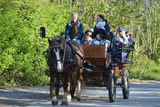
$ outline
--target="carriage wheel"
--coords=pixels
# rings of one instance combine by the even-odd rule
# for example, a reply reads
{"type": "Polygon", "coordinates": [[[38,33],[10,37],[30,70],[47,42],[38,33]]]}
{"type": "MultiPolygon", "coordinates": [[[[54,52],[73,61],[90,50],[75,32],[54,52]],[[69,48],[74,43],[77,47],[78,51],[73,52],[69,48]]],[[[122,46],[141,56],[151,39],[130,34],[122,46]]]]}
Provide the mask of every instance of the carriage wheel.
{"type": "Polygon", "coordinates": [[[76,86],[71,86],[70,91],[72,99],[73,98],[75,93],[75,90],[76,86]]]}
{"type": "Polygon", "coordinates": [[[116,97],[116,82],[113,75],[113,71],[112,73],[109,73],[108,82],[108,90],[109,98],[110,102],[114,102],[116,97]]]}
{"type": "Polygon", "coordinates": [[[123,70],[122,83],[122,87],[123,97],[124,99],[128,99],[129,97],[130,84],[129,83],[129,75],[127,70],[125,70],[127,69],[123,70]]]}

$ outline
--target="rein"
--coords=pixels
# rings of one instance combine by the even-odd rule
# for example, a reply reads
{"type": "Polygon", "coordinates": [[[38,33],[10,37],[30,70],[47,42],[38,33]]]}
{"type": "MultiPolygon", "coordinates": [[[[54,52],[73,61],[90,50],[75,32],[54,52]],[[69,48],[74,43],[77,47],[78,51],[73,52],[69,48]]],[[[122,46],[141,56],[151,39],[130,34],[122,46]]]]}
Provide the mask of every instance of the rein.
{"type": "MultiPolygon", "coordinates": [[[[77,54],[79,58],[80,57],[81,60],[88,62],[88,64],[93,68],[97,68],[91,63],[89,62],[91,61],[89,61],[79,54],[75,48],[73,44],[72,45],[69,41],[65,41],[64,48],[63,59],[62,57],[62,64],[67,63],[72,63],[72,64],[77,66],[81,68],[82,69],[84,69],[84,67],[80,65],[76,62],[76,56],[77,54]],[[66,53],[66,45],[70,45],[68,46],[70,47],[73,54],[73,56],[72,54],[73,58],[65,59],[66,53]]],[[[62,45],[54,45],[56,46],[51,46],[50,49],[59,48],[59,51],[61,46],[62,45]]],[[[61,59],[59,60],[56,61],[61,61],[61,59]]]]}
{"type": "MultiPolygon", "coordinates": [[[[82,60],[87,62],[92,68],[96,68],[92,63],[79,54],[76,50],[77,49],[74,49],[72,44],[71,43],[67,41],[67,43],[72,49],[73,53],[78,55],[81,59],[82,60]]],[[[78,64],[75,64],[74,62],[72,63],[78,66],[82,69],[86,69],[84,67],[78,64]]]]}

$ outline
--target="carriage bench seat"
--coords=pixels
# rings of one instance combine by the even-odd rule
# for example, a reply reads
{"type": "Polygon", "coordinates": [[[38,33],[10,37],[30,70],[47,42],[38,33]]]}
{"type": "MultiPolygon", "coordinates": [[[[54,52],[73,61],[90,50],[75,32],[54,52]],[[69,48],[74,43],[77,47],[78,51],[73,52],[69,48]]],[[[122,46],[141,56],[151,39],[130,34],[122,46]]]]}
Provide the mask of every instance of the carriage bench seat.
{"type": "Polygon", "coordinates": [[[106,58],[105,53],[105,46],[99,45],[82,45],[82,46],[84,53],[84,57],[87,58],[106,58]]]}

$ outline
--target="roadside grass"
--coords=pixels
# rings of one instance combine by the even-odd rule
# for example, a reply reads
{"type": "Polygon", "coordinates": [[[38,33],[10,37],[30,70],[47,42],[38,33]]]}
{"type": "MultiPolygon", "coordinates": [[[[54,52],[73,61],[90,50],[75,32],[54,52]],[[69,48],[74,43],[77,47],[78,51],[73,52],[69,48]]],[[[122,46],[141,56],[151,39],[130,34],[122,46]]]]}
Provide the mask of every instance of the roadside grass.
{"type": "Polygon", "coordinates": [[[134,53],[133,62],[135,63],[131,66],[127,67],[128,71],[129,71],[131,80],[160,80],[160,64],[156,64],[156,62],[150,59],[145,55],[139,54],[141,53],[134,53]]]}

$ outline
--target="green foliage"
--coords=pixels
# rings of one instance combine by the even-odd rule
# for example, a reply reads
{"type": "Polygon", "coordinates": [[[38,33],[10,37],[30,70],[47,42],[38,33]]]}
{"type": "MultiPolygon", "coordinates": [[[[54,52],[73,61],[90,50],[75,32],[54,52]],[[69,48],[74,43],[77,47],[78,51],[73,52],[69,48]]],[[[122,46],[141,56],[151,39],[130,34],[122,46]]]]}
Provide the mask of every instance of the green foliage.
{"type": "Polygon", "coordinates": [[[138,53],[135,53],[134,56],[134,65],[129,67],[128,68],[131,75],[132,80],[133,79],[148,80],[159,80],[160,78],[160,69],[159,65],[155,63],[156,62],[152,60],[147,57],[147,55],[143,55],[138,53]]]}
{"type": "Polygon", "coordinates": [[[15,0],[9,1],[3,0],[4,1],[1,1],[0,9],[1,7],[0,14],[1,21],[0,24],[1,24],[0,29],[0,36],[1,34],[0,43],[1,41],[0,48],[1,53],[0,55],[1,59],[0,60],[0,76],[1,80],[0,84],[3,85],[44,85],[49,83],[49,77],[45,75],[45,72],[43,72],[47,69],[46,62],[44,57],[45,56],[41,53],[46,50],[47,46],[47,44],[46,40],[42,40],[39,36],[39,29],[42,25],[43,26],[47,28],[47,36],[48,36],[52,37],[56,35],[60,35],[64,36],[65,23],[67,23],[66,16],[68,15],[64,15],[69,13],[71,12],[67,10],[63,11],[61,6],[53,6],[55,5],[48,3],[50,2],[42,2],[38,0],[34,1],[29,0],[27,1],[21,0],[17,1],[15,0]],[[63,14],[64,16],[60,15],[63,14]],[[61,12],[61,14],[58,13],[61,12]],[[43,7],[41,8],[38,7],[43,7]]]}
{"type": "MultiPolygon", "coordinates": [[[[0,85],[16,86],[21,85],[48,85],[50,78],[45,74],[48,74],[48,67],[47,67],[43,52],[48,48],[48,44],[46,39],[42,39],[39,35],[39,27],[46,27],[46,36],[51,37],[58,35],[64,36],[65,26],[67,22],[71,20],[70,16],[72,11],[77,11],[79,14],[79,19],[83,24],[85,29],[89,28],[93,28],[96,23],[96,18],[97,14],[104,14],[108,21],[112,29],[115,33],[120,25],[125,27],[134,34],[134,38],[136,42],[136,50],[149,56],[156,61],[156,63],[160,64],[160,41],[159,27],[160,17],[158,13],[160,8],[158,0],[154,2],[152,8],[147,8],[145,11],[145,7],[142,4],[143,0],[136,1],[130,0],[122,0],[118,1],[114,0],[0,0],[0,36],[1,34],[0,43],[0,85]],[[147,28],[149,24],[150,28],[147,28]],[[147,42],[144,40],[148,40],[147,42]]],[[[159,79],[159,69],[155,62],[148,59],[147,64],[142,65],[143,61],[145,62],[143,58],[145,56],[138,55],[140,57],[136,56],[136,65],[132,67],[133,71],[131,71],[132,75],[132,78],[147,79],[159,79]]]]}
{"type": "Polygon", "coordinates": [[[158,50],[160,48],[158,48],[160,40],[160,31],[159,33],[160,25],[160,13],[159,15],[160,9],[160,1],[159,3],[155,1],[156,2],[152,2],[152,5],[148,4],[145,4],[147,5],[143,8],[144,14],[145,15],[142,19],[142,23],[141,21],[142,24],[140,25],[141,29],[142,32],[140,32],[141,34],[140,38],[139,36],[140,44],[142,44],[140,51],[144,53],[149,57],[155,60],[159,59],[160,55],[160,51],[159,53],[158,50]],[[145,40],[147,41],[144,41],[145,40]]]}

